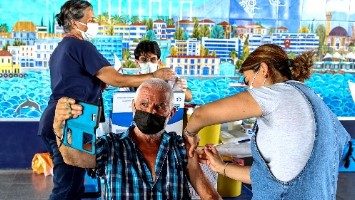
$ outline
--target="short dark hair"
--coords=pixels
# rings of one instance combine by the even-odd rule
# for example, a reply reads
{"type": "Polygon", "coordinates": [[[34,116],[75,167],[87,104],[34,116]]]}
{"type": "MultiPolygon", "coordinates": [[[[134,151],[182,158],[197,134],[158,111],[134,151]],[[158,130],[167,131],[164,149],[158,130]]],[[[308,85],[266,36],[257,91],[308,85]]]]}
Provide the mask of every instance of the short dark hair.
{"type": "Polygon", "coordinates": [[[158,59],[160,59],[161,53],[161,51],[157,42],[155,41],[144,40],[144,41],[139,42],[135,50],[134,51],[134,55],[136,60],[138,60],[141,55],[147,53],[151,53],[155,55],[157,55],[158,59]]]}
{"type": "Polygon", "coordinates": [[[64,31],[65,32],[69,32],[72,28],[71,20],[79,20],[84,17],[84,12],[83,12],[86,8],[91,7],[92,9],[92,6],[88,1],[84,0],[69,0],[66,2],[61,6],[60,13],[56,14],[56,18],[58,25],[63,27],[64,31]]]}

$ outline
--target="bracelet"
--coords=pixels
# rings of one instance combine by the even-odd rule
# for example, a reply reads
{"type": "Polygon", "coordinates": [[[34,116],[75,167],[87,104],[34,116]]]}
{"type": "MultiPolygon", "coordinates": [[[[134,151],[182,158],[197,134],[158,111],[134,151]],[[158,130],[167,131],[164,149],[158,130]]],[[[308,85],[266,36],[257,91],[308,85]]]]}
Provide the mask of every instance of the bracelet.
{"type": "Polygon", "coordinates": [[[196,136],[196,133],[192,133],[188,131],[187,131],[186,127],[184,130],[184,134],[188,136],[192,137],[196,136]]]}
{"type": "Polygon", "coordinates": [[[226,176],[226,167],[228,166],[229,162],[226,162],[223,170],[223,175],[226,176]]]}
{"type": "Polygon", "coordinates": [[[60,140],[60,145],[59,143],[58,147],[59,149],[62,145],[64,140],[63,134],[62,137],[59,137],[56,133],[54,129],[53,130],[53,131],[56,137],[60,140]]]}

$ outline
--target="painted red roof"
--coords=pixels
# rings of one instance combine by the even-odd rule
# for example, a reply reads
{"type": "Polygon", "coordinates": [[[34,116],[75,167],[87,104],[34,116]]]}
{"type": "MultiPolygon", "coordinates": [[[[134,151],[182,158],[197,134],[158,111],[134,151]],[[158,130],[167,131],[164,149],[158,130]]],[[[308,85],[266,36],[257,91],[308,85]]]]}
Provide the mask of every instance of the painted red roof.
{"type": "Polygon", "coordinates": [[[185,20],[179,20],[178,23],[179,23],[182,24],[180,23],[185,24],[183,23],[187,24],[194,23],[192,21],[184,19],[185,20]]]}
{"type": "Polygon", "coordinates": [[[230,25],[228,22],[224,21],[220,23],[219,24],[219,25],[226,26],[230,25]]]}
{"type": "Polygon", "coordinates": [[[154,23],[164,23],[166,22],[160,19],[157,20],[155,20],[154,23]]]}
{"type": "Polygon", "coordinates": [[[279,30],[288,30],[288,28],[283,26],[281,26],[276,28],[279,30]]]}
{"type": "Polygon", "coordinates": [[[214,23],[212,20],[208,19],[204,19],[199,21],[201,23],[214,23]]]}
{"type": "Polygon", "coordinates": [[[10,52],[6,50],[0,50],[0,56],[12,56],[10,52]]]}
{"type": "Polygon", "coordinates": [[[144,26],[146,25],[140,22],[136,22],[130,25],[133,26],[144,26]]]}

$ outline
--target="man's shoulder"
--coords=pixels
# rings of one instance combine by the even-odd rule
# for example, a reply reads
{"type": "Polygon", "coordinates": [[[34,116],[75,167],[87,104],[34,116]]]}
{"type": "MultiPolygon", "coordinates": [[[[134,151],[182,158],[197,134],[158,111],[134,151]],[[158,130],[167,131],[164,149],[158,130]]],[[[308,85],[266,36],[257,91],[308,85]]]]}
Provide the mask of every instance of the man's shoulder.
{"type": "Polygon", "coordinates": [[[184,146],[184,141],[182,136],[177,134],[176,132],[165,132],[165,133],[170,139],[175,146],[184,146]]]}

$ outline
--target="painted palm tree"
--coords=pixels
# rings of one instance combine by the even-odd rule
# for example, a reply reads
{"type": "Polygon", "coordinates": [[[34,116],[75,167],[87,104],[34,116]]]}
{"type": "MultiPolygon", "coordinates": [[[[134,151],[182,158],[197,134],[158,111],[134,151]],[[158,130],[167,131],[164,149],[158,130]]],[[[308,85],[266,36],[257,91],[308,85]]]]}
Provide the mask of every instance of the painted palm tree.
{"type": "Polygon", "coordinates": [[[96,18],[96,22],[100,25],[107,25],[109,24],[108,15],[108,13],[106,16],[106,13],[105,13],[98,15],[96,18]]]}
{"type": "Polygon", "coordinates": [[[249,55],[250,54],[249,43],[249,35],[247,35],[245,40],[244,42],[243,49],[243,53],[240,58],[241,59],[237,60],[236,64],[236,68],[238,69],[240,68],[242,64],[249,55]]]}
{"type": "Polygon", "coordinates": [[[153,30],[149,30],[146,32],[145,39],[151,41],[155,41],[157,39],[154,31],[153,30]]]}
{"type": "Polygon", "coordinates": [[[137,66],[136,62],[135,62],[131,60],[127,60],[123,62],[122,67],[125,68],[137,68],[137,66]]]}
{"type": "Polygon", "coordinates": [[[133,24],[140,21],[139,17],[137,16],[132,16],[130,20],[131,24],[133,24]]]}
{"type": "Polygon", "coordinates": [[[235,65],[238,58],[238,55],[236,51],[234,50],[232,50],[229,55],[230,55],[230,56],[232,60],[234,65],[235,65]]]}
{"type": "Polygon", "coordinates": [[[210,30],[208,26],[206,25],[202,25],[204,26],[200,26],[199,30],[199,34],[201,38],[204,37],[209,37],[210,35],[210,30]]]}
{"type": "Polygon", "coordinates": [[[111,21],[113,25],[124,24],[126,24],[126,20],[124,16],[116,15],[115,15],[111,17],[111,21]]]}
{"type": "Polygon", "coordinates": [[[210,36],[212,38],[217,38],[221,39],[224,38],[224,31],[223,27],[219,25],[215,25],[214,27],[213,25],[210,36]]]}
{"type": "Polygon", "coordinates": [[[319,38],[319,42],[318,55],[321,56],[325,55],[325,51],[324,44],[326,36],[326,32],[325,27],[324,25],[318,25],[316,29],[316,34],[319,38]]]}
{"type": "Polygon", "coordinates": [[[184,32],[182,28],[180,27],[179,27],[174,34],[174,39],[177,40],[183,40],[183,36],[184,32]]]}
{"type": "Polygon", "coordinates": [[[217,57],[216,52],[217,51],[213,51],[209,54],[213,57],[217,57]]]}
{"type": "Polygon", "coordinates": [[[4,32],[7,33],[9,29],[7,24],[5,23],[1,24],[0,25],[0,32],[4,32]]]}
{"type": "Polygon", "coordinates": [[[108,29],[107,29],[105,34],[111,36],[115,35],[114,34],[114,29],[113,24],[109,24],[108,27],[108,29]]]}
{"type": "Polygon", "coordinates": [[[123,49],[122,54],[122,60],[125,61],[129,60],[131,55],[131,54],[128,49],[123,49]]]}
{"type": "Polygon", "coordinates": [[[172,46],[170,49],[170,56],[172,56],[173,57],[178,55],[178,48],[176,46],[172,46]]]}
{"type": "Polygon", "coordinates": [[[201,38],[200,33],[199,26],[199,22],[197,18],[195,17],[193,18],[194,24],[193,30],[192,32],[192,36],[190,37],[194,38],[199,39],[201,38]]]}
{"type": "Polygon", "coordinates": [[[204,57],[209,56],[209,49],[208,49],[201,45],[200,48],[200,56],[204,57]]]}
{"type": "Polygon", "coordinates": [[[169,18],[171,19],[168,19],[166,23],[167,23],[167,26],[174,26],[175,24],[175,22],[173,18],[169,18]]]}
{"type": "Polygon", "coordinates": [[[147,30],[153,30],[153,20],[152,19],[148,19],[145,24],[147,26],[147,30]]]}

